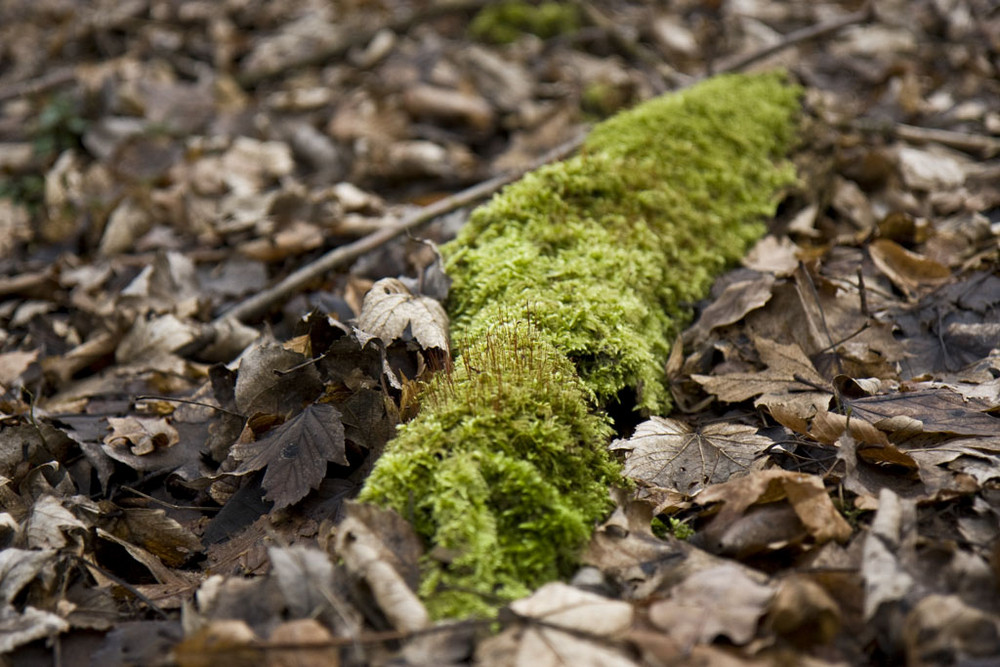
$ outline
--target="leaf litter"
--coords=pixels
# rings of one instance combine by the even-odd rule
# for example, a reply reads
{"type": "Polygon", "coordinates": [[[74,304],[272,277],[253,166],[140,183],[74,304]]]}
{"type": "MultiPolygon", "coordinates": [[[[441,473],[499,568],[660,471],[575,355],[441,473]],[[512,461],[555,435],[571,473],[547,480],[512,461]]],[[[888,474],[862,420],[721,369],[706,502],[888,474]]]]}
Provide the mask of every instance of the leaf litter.
{"type": "MultiPolygon", "coordinates": [[[[620,664],[950,664],[988,660],[1000,652],[997,569],[1000,402],[997,154],[996,12],[981,0],[877,2],[873,19],[768,57],[807,84],[808,137],[797,159],[801,185],[787,193],[771,232],[718,287],[675,347],[668,370],[677,413],[647,416],[613,443],[635,488],[615,491],[617,509],[595,532],[573,584],[554,583],[511,605],[494,633],[476,620],[431,624],[414,589],[424,555],[405,518],[347,503],[398,424],[419,409],[417,385],[449,360],[446,283],[427,258],[425,239],[396,240],[273,307],[263,328],[220,318],[229,308],[326,252],[509,167],[522,167],[604,115],[689,81],[718,63],[757,53],[791,32],[849,12],[857,3],[827,2],[806,6],[776,1],[757,3],[574,3],[584,27],[561,37],[522,31],[505,45],[467,29],[481,2],[422,14],[417,3],[198,4],[108,3],[66,9],[44,2],[0,7],[0,411],[0,649],[19,662],[86,653],[107,664],[206,664],[222,659],[250,664],[432,662],[620,664]]],[[[449,239],[467,214],[460,210],[420,229],[430,242],[449,239]]]]}

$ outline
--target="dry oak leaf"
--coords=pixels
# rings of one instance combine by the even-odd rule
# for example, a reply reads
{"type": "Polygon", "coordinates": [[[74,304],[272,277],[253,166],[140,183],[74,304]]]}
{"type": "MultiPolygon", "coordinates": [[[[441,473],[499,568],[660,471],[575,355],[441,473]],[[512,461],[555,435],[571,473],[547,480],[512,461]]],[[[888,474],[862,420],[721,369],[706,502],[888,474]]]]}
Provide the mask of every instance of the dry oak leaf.
{"type": "Polygon", "coordinates": [[[611,449],[628,451],[623,475],[652,486],[673,489],[685,494],[694,495],[708,485],[725,482],[734,475],[747,472],[756,457],[760,456],[773,443],[768,438],[758,435],[756,427],[730,422],[713,424],[696,431],[686,424],[669,418],[653,417],[639,425],[630,440],[612,442],[611,449]]]}
{"type": "Polygon", "coordinates": [[[327,461],[347,466],[344,431],[340,412],[330,404],[314,404],[255,442],[235,444],[230,454],[241,462],[236,474],[242,474],[268,467],[261,484],[267,491],[266,499],[275,501],[274,510],[294,504],[306,496],[311,489],[318,488],[326,474],[327,461]]]}
{"type": "Polygon", "coordinates": [[[380,338],[387,347],[397,340],[407,342],[414,339],[422,349],[434,348],[449,352],[449,321],[446,313],[439,302],[426,296],[414,296],[400,280],[387,278],[376,282],[365,296],[362,310],[357,321],[357,327],[380,338]]]}

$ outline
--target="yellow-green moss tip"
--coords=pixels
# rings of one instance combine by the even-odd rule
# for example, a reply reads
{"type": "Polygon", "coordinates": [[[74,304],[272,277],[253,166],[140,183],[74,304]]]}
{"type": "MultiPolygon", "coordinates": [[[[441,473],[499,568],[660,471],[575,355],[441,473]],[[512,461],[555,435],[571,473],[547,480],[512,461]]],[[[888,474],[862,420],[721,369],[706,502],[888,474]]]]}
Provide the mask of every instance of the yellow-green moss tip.
{"type": "Polygon", "coordinates": [[[794,180],[793,168],[780,160],[793,139],[799,92],[778,74],[719,76],[687,90],[657,98],[597,125],[579,155],[529,174],[476,211],[456,240],[444,248],[454,285],[448,305],[456,341],[473,340],[488,330],[498,313],[530,308],[542,334],[571,359],[600,402],[614,400],[624,388],[636,389],[639,408],[660,412],[669,406],[662,374],[670,343],[688,318],[690,305],[704,297],[715,275],[740,258],[764,229],[763,221],[774,213],[777,191],[794,180]]]}
{"type": "Polygon", "coordinates": [[[359,498],[396,509],[437,547],[429,558],[422,591],[434,616],[489,615],[495,611],[497,600],[513,600],[537,586],[570,573],[594,525],[609,508],[608,486],[620,477],[604,446],[612,433],[606,419],[591,412],[589,395],[568,360],[524,323],[507,323],[495,327],[463,352],[451,374],[438,377],[423,395],[421,416],[404,426],[378,463],[359,498]]]}

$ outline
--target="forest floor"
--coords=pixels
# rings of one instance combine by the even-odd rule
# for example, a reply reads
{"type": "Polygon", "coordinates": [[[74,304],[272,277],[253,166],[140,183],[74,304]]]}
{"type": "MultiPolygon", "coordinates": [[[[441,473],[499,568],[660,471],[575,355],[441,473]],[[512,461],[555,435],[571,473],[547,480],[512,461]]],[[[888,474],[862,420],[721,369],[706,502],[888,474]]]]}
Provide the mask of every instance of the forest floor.
{"type": "Polygon", "coordinates": [[[0,0],[0,652],[4,664],[407,664],[656,665],[999,664],[1000,646],[1000,11],[992,0],[783,1],[779,0],[585,0],[557,3],[199,0],[0,0]],[[436,343],[389,344],[387,359],[351,327],[373,282],[400,275],[433,296],[441,285],[434,245],[452,238],[475,204],[533,165],[569,152],[588,127],[622,109],[720,72],[783,68],[804,88],[803,141],[793,157],[801,179],[783,198],[769,233],[702,303],[666,365],[675,407],[673,414],[619,418],[614,450],[635,488],[615,493],[617,509],[595,533],[572,584],[551,583],[505,609],[498,619],[431,624],[408,588],[418,577],[422,546],[399,516],[348,503],[398,423],[418,409],[412,381],[432,372],[436,343]]]}

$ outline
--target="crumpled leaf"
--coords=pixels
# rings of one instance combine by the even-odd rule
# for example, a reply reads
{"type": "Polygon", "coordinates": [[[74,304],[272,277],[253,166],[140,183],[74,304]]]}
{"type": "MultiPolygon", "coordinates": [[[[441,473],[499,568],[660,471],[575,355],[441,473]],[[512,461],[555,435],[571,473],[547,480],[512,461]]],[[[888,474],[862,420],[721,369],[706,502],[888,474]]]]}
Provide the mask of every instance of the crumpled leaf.
{"type": "Polygon", "coordinates": [[[702,533],[707,546],[726,552],[748,555],[764,549],[777,548],[800,542],[805,535],[811,536],[818,545],[832,540],[844,541],[852,534],[852,528],[831,503],[821,477],[777,469],[752,472],[748,475],[706,488],[695,500],[700,504],[722,502],[723,507],[702,533]],[[783,499],[788,505],[779,504],[783,499]]]}
{"type": "Polygon", "coordinates": [[[104,438],[104,450],[108,455],[113,457],[116,452],[124,449],[133,455],[140,456],[150,454],[160,449],[167,449],[178,443],[180,438],[176,429],[163,418],[158,419],[148,418],[129,417],[121,418],[109,417],[108,422],[113,432],[104,438]]]}
{"type": "Polygon", "coordinates": [[[365,296],[363,307],[357,321],[359,328],[380,338],[387,346],[398,340],[406,342],[413,340],[423,349],[434,348],[446,352],[450,349],[448,337],[449,324],[447,315],[439,302],[428,297],[413,295],[398,279],[386,278],[376,282],[365,296]]]}
{"type": "Polygon", "coordinates": [[[422,630],[430,624],[428,612],[415,593],[419,575],[415,566],[421,550],[417,536],[409,525],[393,511],[359,503],[348,503],[346,507],[347,517],[339,525],[336,538],[336,549],[349,573],[366,584],[375,602],[395,629],[406,632],[422,630]]]}
{"type": "Polygon", "coordinates": [[[638,426],[630,440],[612,443],[612,449],[628,451],[623,475],[650,485],[673,489],[689,495],[695,495],[707,485],[725,482],[735,475],[748,471],[754,460],[773,442],[768,438],[758,435],[756,427],[730,422],[713,423],[697,431],[682,422],[655,416],[638,426]]]}
{"type": "Polygon", "coordinates": [[[275,502],[275,509],[292,505],[306,496],[311,489],[317,488],[325,476],[327,461],[347,466],[344,431],[340,411],[328,404],[314,404],[255,442],[235,444],[230,454],[241,462],[237,470],[239,475],[268,467],[261,484],[267,491],[266,498],[275,502]]]}
{"type": "Polygon", "coordinates": [[[35,549],[60,548],[65,547],[68,543],[65,533],[71,530],[82,532],[87,531],[87,526],[77,518],[55,497],[51,495],[45,495],[36,499],[24,528],[27,539],[27,545],[35,549]]]}

